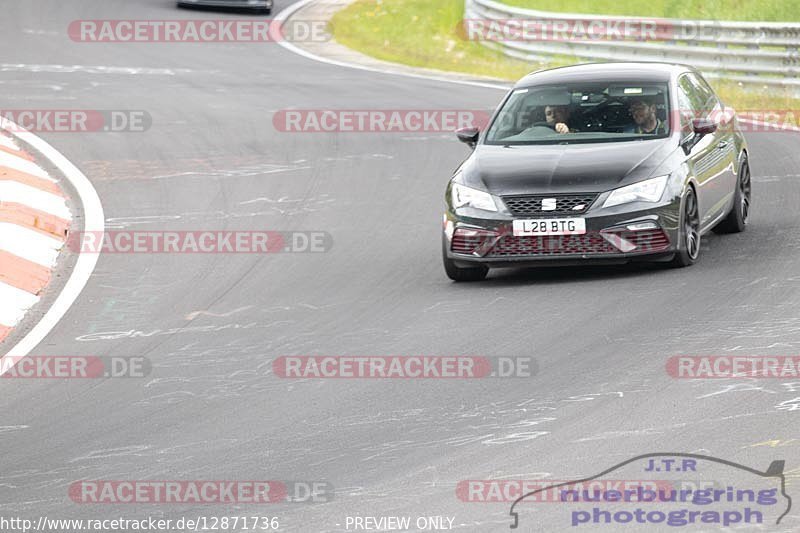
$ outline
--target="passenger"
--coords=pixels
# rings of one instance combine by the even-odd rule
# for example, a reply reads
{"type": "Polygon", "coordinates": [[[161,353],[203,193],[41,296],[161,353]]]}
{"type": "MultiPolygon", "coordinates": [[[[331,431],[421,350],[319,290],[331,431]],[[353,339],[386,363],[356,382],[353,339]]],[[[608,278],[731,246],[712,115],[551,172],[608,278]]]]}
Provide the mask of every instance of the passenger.
{"type": "Polygon", "coordinates": [[[667,134],[666,124],[662,120],[657,117],[657,110],[655,101],[647,98],[633,98],[629,104],[629,111],[634,123],[625,128],[624,133],[649,134],[658,135],[667,134]]]}

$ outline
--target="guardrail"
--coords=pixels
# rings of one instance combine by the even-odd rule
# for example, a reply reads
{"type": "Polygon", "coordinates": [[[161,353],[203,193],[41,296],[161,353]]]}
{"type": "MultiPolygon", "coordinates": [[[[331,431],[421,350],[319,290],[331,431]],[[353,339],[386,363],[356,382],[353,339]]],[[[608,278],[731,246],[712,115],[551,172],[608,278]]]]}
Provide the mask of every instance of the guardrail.
{"type": "Polygon", "coordinates": [[[528,61],[541,61],[557,56],[569,56],[591,61],[662,61],[692,65],[712,77],[720,77],[749,84],[778,85],[800,88],[800,23],[694,21],[632,17],[571,14],[546,12],[509,6],[492,0],[465,0],[465,22],[479,20],[506,24],[532,20],[553,27],[570,28],[579,24],[649,23],[658,39],[643,40],[621,39],[552,40],[541,39],[480,40],[486,46],[500,50],[507,56],[528,61]]]}

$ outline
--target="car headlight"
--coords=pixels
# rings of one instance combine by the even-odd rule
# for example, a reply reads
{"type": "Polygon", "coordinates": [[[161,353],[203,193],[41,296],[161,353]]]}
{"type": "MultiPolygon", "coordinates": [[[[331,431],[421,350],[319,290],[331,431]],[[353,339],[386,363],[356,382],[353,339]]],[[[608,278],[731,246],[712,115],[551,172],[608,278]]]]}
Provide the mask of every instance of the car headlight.
{"type": "Polygon", "coordinates": [[[666,175],[653,178],[627,186],[612,191],[604,203],[602,207],[610,207],[635,201],[652,202],[658,202],[661,198],[666,187],[669,176],[666,175]]]}
{"type": "Polygon", "coordinates": [[[493,212],[499,211],[492,195],[487,192],[465,186],[454,182],[451,188],[451,200],[454,208],[457,208],[466,206],[493,212]]]}

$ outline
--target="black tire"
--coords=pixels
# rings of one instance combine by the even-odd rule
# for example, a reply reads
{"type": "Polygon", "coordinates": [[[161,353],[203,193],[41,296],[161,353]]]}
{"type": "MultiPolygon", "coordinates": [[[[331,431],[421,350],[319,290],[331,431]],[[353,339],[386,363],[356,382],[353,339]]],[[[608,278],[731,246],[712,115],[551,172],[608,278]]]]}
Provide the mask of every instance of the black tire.
{"type": "Polygon", "coordinates": [[[699,231],[700,220],[699,215],[699,208],[696,194],[693,188],[689,187],[683,202],[683,206],[680,219],[680,227],[678,249],[671,263],[671,267],[681,268],[693,265],[700,257],[701,237],[699,231]]]}
{"type": "Polygon", "coordinates": [[[452,280],[458,282],[471,282],[484,280],[490,268],[482,266],[465,268],[459,267],[445,255],[443,257],[443,261],[446,274],[452,280]]]}
{"type": "Polygon", "coordinates": [[[738,176],[733,205],[730,212],[727,217],[714,227],[713,232],[720,234],[742,233],[746,228],[749,217],[752,194],[751,185],[751,177],[748,160],[744,160],[738,176]]]}

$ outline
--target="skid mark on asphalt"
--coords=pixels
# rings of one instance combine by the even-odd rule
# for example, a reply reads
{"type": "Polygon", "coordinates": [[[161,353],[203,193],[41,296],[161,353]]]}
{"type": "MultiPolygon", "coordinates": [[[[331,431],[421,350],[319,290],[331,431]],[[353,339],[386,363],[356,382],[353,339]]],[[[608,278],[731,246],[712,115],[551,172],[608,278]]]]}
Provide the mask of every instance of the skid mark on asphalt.
{"type": "Polygon", "coordinates": [[[0,433],[4,433],[9,432],[16,431],[24,429],[27,429],[31,426],[25,425],[12,425],[8,426],[0,426],[0,433]]]}
{"type": "Polygon", "coordinates": [[[231,178],[248,177],[311,169],[311,166],[292,166],[268,164],[251,167],[247,167],[232,169],[225,169],[213,171],[189,171],[170,174],[152,176],[150,179],[154,180],[184,178],[231,178]]]}
{"type": "Polygon", "coordinates": [[[286,196],[284,196],[277,199],[273,199],[268,197],[258,197],[250,200],[239,202],[238,205],[249,205],[257,203],[267,203],[271,204],[294,203],[302,202],[304,199],[291,199],[286,196]]]}
{"type": "Polygon", "coordinates": [[[221,318],[229,317],[240,312],[250,309],[254,306],[248,305],[223,313],[216,313],[205,310],[196,311],[189,313],[185,316],[185,319],[191,321],[200,316],[216,317],[221,318]]]}
{"type": "MultiPolygon", "coordinates": [[[[781,399],[771,395],[783,395],[785,399],[773,405],[774,411],[767,411],[766,413],[775,414],[781,411],[800,411],[800,397],[796,397],[800,390],[800,381],[767,380],[755,378],[743,377],[735,379],[734,384],[727,380],[715,380],[697,379],[689,380],[685,385],[692,389],[703,391],[703,394],[695,395],[695,400],[704,400],[709,401],[724,396],[720,401],[730,404],[733,399],[728,397],[732,394],[751,393],[744,396],[750,404],[754,406],[756,401],[767,402],[774,402],[781,399]]],[[[753,416],[748,414],[743,416],[753,416]]]]}
{"type": "Polygon", "coordinates": [[[165,329],[139,330],[133,329],[122,331],[117,331],[99,332],[77,336],[74,340],[83,342],[93,341],[144,338],[159,336],[168,336],[184,334],[211,333],[216,333],[226,330],[263,329],[284,325],[290,325],[294,321],[280,321],[271,323],[258,323],[254,322],[246,323],[232,323],[220,325],[196,326],[185,326],[165,329]]]}
{"type": "Polygon", "coordinates": [[[150,450],[153,455],[160,455],[177,454],[184,456],[187,452],[198,451],[203,451],[208,449],[210,445],[233,445],[238,443],[240,439],[234,438],[220,438],[220,439],[196,441],[182,444],[172,445],[162,448],[151,448],[150,450]]]}
{"type": "Polygon", "coordinates": [[[795,179],[800,178],[800,174],[786,174],[784,175],[777,175],[757,176],[753,176],[753,181],[762,182],[762,183],[771,182],[779,182],[785,179],[795,179]]]}
{"type": "Polygon", "coordinates": [[[612,431],[608,431],[588,437],[586,437],[574,440],[571,442],[586,442],[602,440],[608,440],[620,438],[635,437],[648,437],[661,435],[665,432],[662,430],[658,430],[651,428],[646,429],[628,430],[612,431]]]}
{"type": "Polygon", "coordinates": [[[86,454],[70,460],[70,463],[82,461],[89,461],[97,459],[105,459],[111,457],[142,456],[142,452],[150,449],[151,445],[132,445],[123,447],[102,449],[91,451],[86,454]]]}
{"type": "Polygon", "coordinates": [[[196,394],[188,391],[177,391],[153,396],[146,400],[140,400],[134,403],[135,406],[144,406],[156,404],[157,405],[172,405],[183,402],[183,401],[192,400],[197,396],[196,394]]]}
{"type": "Polygon", "coordinates": [[[63,34],[61,32],[46,30],[27,28],[21,30],[23,34],[37,35],[60,36],[63,34]]]}
{"type": "Polygon", "coordinates": [[[800,411],[800,397],[796,397],[789,400],[786,400],[781,402],[775,406],[776,409],[782,411],[800,411]]]}
{"type": "MultiPolygon", "coordinates": [[[[106,297],[107,302],[99,317],[110,313],[114,318],[110,320],[93,320],[88,323],[87,332],[75,339],[86,342],[95,341],[110,341],[126,339],[135,339],[177,335],[183,333],[215,333],[227,330],[266,329],[293,324],[295,321],[283,320],[260,322],[211,323],[204,325],[183,325],[165,329],[140,326],[140,329],[99,330],[106,325],[124,322],[118,317],[127,317],[126,324],[130,323],[132,319],[139,319],[147,315],[145,309],[172,284],[147,284],[139,281],[136,285],[142,295],[152,291],[152,296],[133,299],[106,297]]],[[[283,317],[288,312],[324,312],[336,307],[346,306],[346,303],[322,304],[314,304],[307,302],[297,302],[296,304],[264,307],[249,305],[218,313],[207,310],[194,310],[181,317],[185,320],[193,321],[201,317],[216,318],[226,318],[248,310],[248,318],[260,316],[273,317],[277,314],[283,317]]],[[[244,354],[249,350],[265,350],[270,344],[265,340],[256,345],[239,346],[234,343],[220,347],[214,352],[224,356],[223,360],[236,350],[244,354]]],[[[302,337],[314,338],[314,331],[306,334],[295,334],[291,336],[271,336],[270,340],[284,342],[284,349],[293,349],[307,346],[302,337]]],[[[101,288],[119,291],[123,294],[129,293],[130,288],[104,284],[100,284],[101,288]]],[[[180,361],[180,351],[164,355],[180,361]]]]}
{"type": "MultiPolygon", "coordinates": [[[[723,422],[744,418],[755,417],[760,417],[766,414],[776,414],[772,411],[764,411],[755,413],[743,413],[727,416],[687,421],[649,428],[641,428],[636,430],[640,435],[645,436],[673,431],[677,429],[683,429],[691,426],[700,425],[707,425],[712,423],[723,422]]],[[[631,436],[633,435],[615,435],[604,432],[595,436],[606,435],[606,440],[619,437],[622,438],[631,436]]],[[[572,442],[580,442],[590,440],[603,440],[590,437],[576,440],[572,442]]]]}
{"type": "Polygon", "coordinates": [[[160,223],[166,221],[188,221],[231,220],[261,217],[266,216],[291,216],[319,212],[328,204],[335,201],[331,199],[325,199],[317,201],[313,199],[307,199],[294,209],[286,204],[279,204],[260,211],[238,212],[210,211],[200,212],[186,212],[174,215],[119,217],[109,218],[106,225],[107,229],[117,229],[135,226],[160,223]],[[278,206],[286,206],[284,208],[278,206]]]}
{"type": "MultiPolygon", "coordinates": [[[[509,411],[490,406],[474,407],[466,407],[456,412],[443,408],[409,409],[376,414],[362,413],[358,415],[342,417],[339,425],[343,428],[364,427],[376,429],[382,426],[394,427],[398,424],[404,424],[406,438],[378,443],[358,448],[350,452],[350,457],[361,462],[370,462],[380,459],[389,460],[402,458],[409,450],[420,450],[443,447],[488,446],[509,445],[526,442],[548,435],[550,431],[543,429],[539,431],[512,431],[540,425],[546,426],[556,421],[552,416],[532,419],[513,420],[520,415],[515,408],[509,411]],[[439,428],[440,437],[431,439],[431,429],[434,425],[439,428]]],[[[308,438],[313,441],[315,434],[322,434],[328,431],[325,423],[309,422],[305,425],[310,431],[308,438]]]]}
{"type": "Polygon", "coordinates": [[[164,222],[165,221],[181,220],[181,215],[151,215],[149,216],[119,217],[106,218],[106,227],[112,229],[128,227],[134,225],[164,222]]]}
{"type": "Polygon", "coordinates": [[[800,439],[791,438],[786,440],[780,439],[769,440],[748,445],[742,447],[744,448],[767,447],[774,448],[786,446],[791,445],[800,445],[800,439]]]}
{"type": "MultiPolygon", "coordinates": [[[[680,352],[685,354],[730,353],[759,354],[759,351],[774,349],[797,349],[800,345],[800,321],[796,316],[796,302],[779,302],[776,297],[769,304],[759,305],[743,305],[738,307],[747,312],[748,318],[732,318],[726,319],[704,318],[698,327],[689,329],[679,325],[662,331],[655,337],[649,332],[631,331],[628,341],[635,342],[640,350],[652,350],[656,353],[663,353],[665,339],[680,339],[680,352]]],[[[775,287],[777,291],[781,290],[781,285],[775,287]]]]}
{"type": "Polygon", "coordinates": [[[211,154],[203,158],[193,157],[184,157],[177,154],[172,158],[167,160],[126,159],[90,160],[82,161],[82,167],[98,181],[150,180],[155,176],[165,179],[169,176],[178,176],[192,174],[188,177],[202,176],[241,177],[256,176],[271,170],[299,169],[310,166],[307,160],[296,160],[289,162],[267,161],[260,155],[245,155],[211,154]]]}
{"type": "Polygon", "coordinates": [[[744,392],[757,391],[772,394],[777,394],[777,392],[755,384],[756,383],[736,383],[736,384],[723,385],[721,389],[714,392],[698,396],[697,399],[704,399],[729,393],[734,392],[744,392]]]}
{"type": "Polygon", "coordinates": [[[350,154],[342,156],[332,157],[326,157],[322,159],[322,161],[329,162],[354,161],[371,160],[391,160],[396,159],[394,155],[378,153],[371,154],[350,154]]]}

